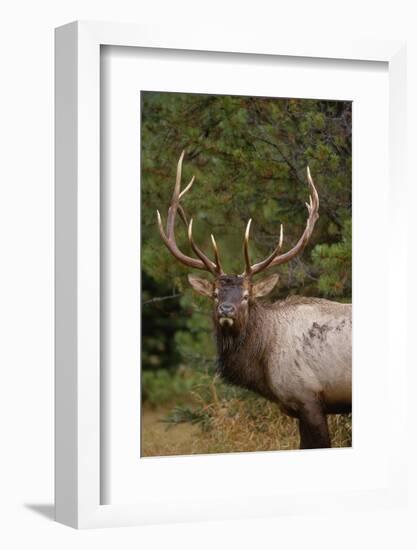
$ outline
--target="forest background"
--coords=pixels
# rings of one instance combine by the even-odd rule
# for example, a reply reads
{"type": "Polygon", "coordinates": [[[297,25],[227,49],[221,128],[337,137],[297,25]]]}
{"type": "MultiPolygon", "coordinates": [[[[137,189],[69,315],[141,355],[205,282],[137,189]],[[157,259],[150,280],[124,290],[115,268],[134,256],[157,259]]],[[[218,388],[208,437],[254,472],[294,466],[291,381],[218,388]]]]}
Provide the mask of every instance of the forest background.
{"type": "MultiPolygon", "coordinates": [[[[307,216],[305,202],[308,198],[306,166],[310,167],[320,198],[320,217],[308,246],[300,257],[279,268],[280,282],[269,300],[285,299],[288,295],[299,294],[350,302],[352,291],[351,271],[352,199],[351,173],[352,157],[352,103],[344,101],[205,95],[177,93],[141,92],[141,210],[142,322],[142,456],[285,449],[298,448],[297,424],[279,412],[277,406],[249,392],[226,385],[216,375],[216,360],[209,300],[196,296],[188,285],[186,275],[190,271],[172,257],[160,239],[156,219],[157,208],[165,221],[175,179],[177,162],[182,150],[186,150],[183,168],[183,188],[195,174],[195,184],[183,201],[187,214],[194,218],[193,231],[195,240],[208,254],[212,253],[210,234],[215,234],[226,273],[243,272],[243,235],[248,218],[253,218],[251,233],[251,257],[254,263],[267,256],[278,242],[280,223],[284,225],[284,251],[293,246],[303,232],[307,216]]],[[[351,417],[335,415],[330,422],[333,445],[351,446],[351,417]]],[[[181,249],[192,256],[184,226],[178,221],[176,229],[177,241],[181,249]]]]}

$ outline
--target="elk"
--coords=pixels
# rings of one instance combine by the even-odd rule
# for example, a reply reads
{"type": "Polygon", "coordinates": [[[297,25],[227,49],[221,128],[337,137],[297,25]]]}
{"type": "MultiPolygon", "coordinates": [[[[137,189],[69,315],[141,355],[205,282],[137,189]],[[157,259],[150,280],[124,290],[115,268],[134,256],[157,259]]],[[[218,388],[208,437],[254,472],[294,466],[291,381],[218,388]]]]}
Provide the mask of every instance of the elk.
{"type": "Polygon", "coordinates": [[[178,261],[190,268],[210,272],[212,281],[188,274],[189,283],[197,293],[212,299],[214,328],[218,355],[218,370],[223,379],[231,383],[251,390],[276,403],[284,413],[298,420],[301,449],[332,447],[326,418],[328,414],[351,412],[351,330],[352,324],[351,305],[322,299],[297,296],[270,303],[262,303],[257,299],[270,293],[278,282],[279,277],[276,273],[255,283],[253,278],[268,269],[288,262],[301,253],[309,241],[319,214],[319,197],[308,167],[306,174],[311,197],[307,203],[308,217],[304,231],[294,247],[283,253],[283,228],[281,224],[278,244],[268,257],[257,263],[251,264],[249,252],[250,219],[247,224],[243,247],[245,271],[238,275],[229,275],[223,271],[215,238],[211,235],[214,257],[213,262],[194,241],[192,230],[193,220],[189,221],[180,201],[193,185],[194,179],[181,191],[181,176],[184,150],[178,162],[175,186],[164,230],[159,210],[157,216],[160,235],[167,248],[178,261]],[[175,224],[177,211],[187,229],[190,246],[196,257],[187,256],[178,247],[175,235],[175,224]]]}

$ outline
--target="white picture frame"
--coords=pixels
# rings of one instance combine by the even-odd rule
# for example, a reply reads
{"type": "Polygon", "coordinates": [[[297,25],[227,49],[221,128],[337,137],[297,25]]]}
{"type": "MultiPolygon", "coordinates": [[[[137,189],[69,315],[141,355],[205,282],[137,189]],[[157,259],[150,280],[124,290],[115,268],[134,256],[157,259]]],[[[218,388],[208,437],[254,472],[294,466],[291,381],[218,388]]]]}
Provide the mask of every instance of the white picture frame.
{"type": "MultiPolygon", "coordinates": [[[[241,34],[237,31],[212,34],[211,29],[193,29],[185,35],[175,29],[104,23],[76,22],[56,29],[56,520],[76,528],[114,526],[193,519],[238,517],[246,515],[273,515],[290,511],[303,512],[314,503],[315,508],[325,508],[337,504],[344,506],[372,506],[378,502],[386,506],[396,505],[404,500],[406,481],[402,467],[405,460],[402,433],[398,434],[398,446],[390,458],[390,475],[383,490],[362,491],[359,495],[302,495],[288,495],[284,501],[272,501],[266,498],[256,503],[257,510],[249,513],[246,507],[235,507],[232,512],[217,502],[200,503],[200,513],[186,515],[167,497],[165,509],[152,505],[151,494],[147,510],[134,504],[101,504],[101,431],[100,370],[100,51],[101,45],[256,54],[302,58],[324,58],[336,60],[380,61],[388,64],[389,78],[389,177],[391,206],[390,231],[387,247],[402,241],[403,247],[397,251],[396,276],[405,280],[406,231],[404,225],[404,205],[400,199],[405,180],[403,169],[405,145],[405,46],[402,42],[375,41],[327,43],[310,37],[292,42],[269,36],[241,34]]],[[[388,376],[398,399],[397,419],[406,417],[404,403],[406,363],[403,325],[405,318],[404,299],[389,302],[390,315],[399,321],[390,333],[397,350],[394,376],[388,376]]]]}

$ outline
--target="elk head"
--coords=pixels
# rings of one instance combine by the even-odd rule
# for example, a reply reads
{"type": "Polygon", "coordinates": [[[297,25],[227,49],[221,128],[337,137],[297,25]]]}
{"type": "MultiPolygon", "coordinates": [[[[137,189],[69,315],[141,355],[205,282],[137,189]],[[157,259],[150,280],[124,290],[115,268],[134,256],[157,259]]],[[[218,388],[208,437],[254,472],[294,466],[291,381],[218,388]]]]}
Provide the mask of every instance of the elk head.
{"type": "Polygon", "coordinates": [[[180,202],[181,198],[189,191],[194,182],[194,175],[186,187],[181,192],[181,184],[182,164],[185,152],[183,151],[178,162],[176,181],[170,205],[168,211],[166,230],[164,230],[160,213],[157,210],[158,225],[161,238],[173,256],[180,262],[189,267],[209,272],[213,277],[212,281],[192,275],[188,275],[189,282],[195,291],[212,299],[214,306],[213,314],[216,325],[222,330],[237,332],[245,326],[251,305],[256,298],[266,295],[271,292],[278,281],[279,276],[275,274],[255,283],[252,278],[270,267],[281,265],[289,261],[301,252],[308,242],[312,234],[314,226],[318,218],[319,198],[308,167],[307,168],[307,179],[311,194],[308,203],[305,203],[309,214],[304,232],[293,248],[285,253],[281,253],[283,242],[283,225],[280,226],[280,236],[277,245],[270,255],[262,261],[252,265],[249,256],[249,236],[252,219],[249,220],[245,231],[244,244],[245,271],[239,275],[228,275],[223,271],[215,238],[211,234],[211,240],[214,253],[214,261],[209,258],[198,246],[194,241],[192,232],[193,220],[188,221],[185,211],[180,202]],[[177,211],[187,228],[189,241],[196,258],[184,254],[177,246],[175,235],[175,223],[177,211]]]}

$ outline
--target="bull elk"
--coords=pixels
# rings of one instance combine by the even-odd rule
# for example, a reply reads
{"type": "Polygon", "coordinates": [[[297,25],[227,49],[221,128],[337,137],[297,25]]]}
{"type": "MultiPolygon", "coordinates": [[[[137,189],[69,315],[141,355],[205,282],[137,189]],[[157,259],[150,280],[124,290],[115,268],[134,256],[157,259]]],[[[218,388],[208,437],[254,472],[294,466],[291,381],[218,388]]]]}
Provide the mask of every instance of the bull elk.
{"type": "Polygon", "coordinates": [[[188,220],[180,201],[193,185],[194,179],[181,191],[183,152],[178,162],[176,180],[164,230],[159,210],[157,216],[160,235],[167,248],[176,259],[188,267],[209,272],[213,277],[212,281],[189,274],[188,281],[196,292],[212,299],[215,334],[217,344],[219,373],[228,382],[249,389],[278,404],[284,413],[299,420],[300,448],[327,448],[331,446],[326,414],[345,413],[351,411],[351,305],[317,298],[292,297],[269,304],[256,300],[270,293],[278,282],[279,277],[276,273],[256,283],[254,277],[267,269],[284,264],[302,252],[310,238],[319,215],[319,197],[308,167],[306,174],[311,196],[307,205],[308,217],[304,231],[294,247],[283,253],[283,226],[280,227],[280,235],[277,246],[267,258],[251,265],[249,250],[250,219],[246,228],[243,248],[245,263],[245,271],[238,275],[228,275],[223,271],[215,238],[211,235],[215,261],[209,258],[193,240],[193,220],[188,220]],[[188,256],[179,249],[175,236],[175,224],[177,211],[188,230],[188,239],[195,257],[188,256]]]}

